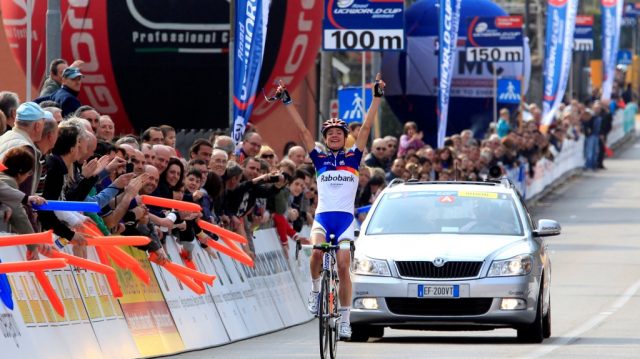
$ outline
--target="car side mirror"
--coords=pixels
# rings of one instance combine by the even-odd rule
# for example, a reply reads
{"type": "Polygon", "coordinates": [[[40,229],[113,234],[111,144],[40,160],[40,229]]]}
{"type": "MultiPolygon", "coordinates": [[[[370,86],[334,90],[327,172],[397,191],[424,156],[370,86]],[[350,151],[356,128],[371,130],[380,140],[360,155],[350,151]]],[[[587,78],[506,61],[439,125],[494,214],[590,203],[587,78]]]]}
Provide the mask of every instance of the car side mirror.
{"type": "Polygon", "coordinates": [[[561,226],[557,221],[548,219],[540,219],[538,222],[537,229],[533,230],[533,235],[537,237],[541,237],[554,236],[561,234],[561,226]]]}

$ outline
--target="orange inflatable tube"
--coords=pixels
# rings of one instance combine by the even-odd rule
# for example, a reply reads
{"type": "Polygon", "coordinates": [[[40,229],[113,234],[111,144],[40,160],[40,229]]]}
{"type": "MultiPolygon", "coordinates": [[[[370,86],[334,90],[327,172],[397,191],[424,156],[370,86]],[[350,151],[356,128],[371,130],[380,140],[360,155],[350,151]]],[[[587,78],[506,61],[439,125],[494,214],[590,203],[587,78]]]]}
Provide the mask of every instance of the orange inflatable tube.
{"type": "Polygon", "coordinates": [[[214,281],[217,277],[214,275],[210,275],[176,264],[177,263],[168,262],[163,266],[173,274],[178,273],[188,276],[194,279],[199,281],[204,282],[212,286],[214,281]]]}
{"type": "Polygon", "coordinates": [[[204,285],[202,285],[196,282],[196,281],[189,277],[180,273],[171,273],[181,282],[189,288],[195,293],[199,295],[204,295],[206,292],[204,285]]]}
{"type": "Polygon", "coordinates": [[[139,262],[121,249],[122,248],[111,246],[102,247],[106,252],[114,261],[119,266],[130,270],[142,281],[147,285],[150,283],[150,279],[149,275],[142,267],[139,262]]]}
{"type": "Polygon", "coordinates": [[[211,239],[207,241],[207,245],[219,251],[248,266],[253,267],[254,263],[252,259],[245,254],[246,253],[236,251],[222,244],[211,239]]]}
{"type": "Polygon", "coordinates": [[[226,237],[231,239],[242,244],[248,244],[248,240],[241,235],[223,228],[214,224],[207,222],[203,220],[198,220],[197,223],[199,227],[209,232],[214,233],[221,237],[226,237]]]}
{"type": "Polygon", "coordinates": [[[49,280],[45,273],[41,271],[34,271],[35,276],[40,284],[48,299],[54,309],[60,316],[65,317],[65,309],[63,304],[49,280]]]}
{"type": "Polygon", "coordinates": [[[53,232],[54,231],[50,230],[45,232],[31,234],[15,235],[0,237],[0,246],[12,246],[16,245],[39,244],[48,244],[53,245],[53,232]]]}
{"type": "Polygon", "coordinates": [[[37,260],[20,262],[4,262],[0,263],[0,273],[26,272],[29,271],[42,271],[56,269],[61,269],[67,267],[67,261],[64,259],[45,259],[41,260],[37,260]]]}
{"type": "Polygon", "coordinates": [[[192,212],[199,212],[203,210],[198,204],[182,201],[169,199],[153,196],[146,195],[142,195],[141,198],[143,204],[147,205],[160,207],[192,212]]]}
{"type": "Polygon", "coordinates": [[[98,263],[58,251],[53,250],[49,257],[67,259],[68,264],[87,269],[96,272],[104,274],[115,274],[115,271],[112,267],[98,263]]]}
{"type": "Polygon", "coordinates": [[[94,237],[90,237],[86,238],[88,245],[95,246],[100,246],[123,245],[140,246],[149,244],[151,240],[150,238],[143,236],[98,236],[94,237]]]}

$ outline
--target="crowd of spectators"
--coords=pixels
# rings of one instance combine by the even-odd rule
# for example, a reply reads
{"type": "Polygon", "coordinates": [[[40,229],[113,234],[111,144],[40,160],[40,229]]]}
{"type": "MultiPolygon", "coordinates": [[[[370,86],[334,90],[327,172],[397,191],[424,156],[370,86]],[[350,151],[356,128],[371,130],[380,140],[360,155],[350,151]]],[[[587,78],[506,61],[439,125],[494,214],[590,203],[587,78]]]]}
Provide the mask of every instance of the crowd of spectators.
{"type": "MultiPolygon", "coordinates": [[[[146,235],[153,241],[140,249],[156,253],[161,260],[168,260],[164,247],[169,239],[180,245],[182,258],[189,260],[193,246],[200,245],[214,257],[217,253],[207,245],[208,240],[218,238],[197,226],[198,218],[230,229],[247,237],[250,243],[242,248],[253,257],[252,233],[260,228],[275,227],[285,251],[291,238],[305,240],[300,234],[304,226],[312,224],[318,195],[314,168],[305,149],[294,142],[287,143],[283,153],[276,153],[256,130],[249,130],[237,146],[227,132],[218,131],[208,139],[196,139],[186,154],[176,150],[176,130],[168,125],[146,128],[139,136],[120,133],[111,118],[78,100],[83,77],[79,68],[58,60],[52,63],[50,76],[41,96],[33,102],[21,103],[15,92],[0,92],[0,158],[6,168],[0,174],[1,201],[4,221],[2,231],[24,234],[53,228],[59,247],[72,243],[75,255],[86,256],[86,240],[81,229],[84,222],[91,221],[105,234],[146,235]],[[31,206],[47,200],[96,201],[102,210],[98,213],[34,211],[31,206]],[[140,195],[149,195],[198,203],[203,209],[201,213],[166,210],[141,204],[140,195]]],[[[523,105],[514,113],[502,108],[499,118],[483,139],[477,138],[470,129],[446,138],[443,148],[435,148],[423,142],[423,135],[415,122],[406,122],[401,137],[389,136],[373,139],[361,165],[356,207],[372,204],[383,189],[394,179],[429,181],[483,180],[497,169],[501,172],[522,164],[528,165],[529,177],[534,175],[535,164],[543,158],[552,160],[561,152],[566,141],[576,141],[585,136],[585,168],[601,169],[607,134],[611,127],[613,110],[626,103],[621,99],[609,102],[595,100],[585,104],[574,100],[558,109],[555,123],[546,133],[541,130],[542,110],[535,104],[523,105]]],[[[28,259],[34,259],[55,249],[46,245],[28,247],[28,259]]],[[[360,127],[358,123],[350,123],[347,146],[352,145],[360,127]]]]}

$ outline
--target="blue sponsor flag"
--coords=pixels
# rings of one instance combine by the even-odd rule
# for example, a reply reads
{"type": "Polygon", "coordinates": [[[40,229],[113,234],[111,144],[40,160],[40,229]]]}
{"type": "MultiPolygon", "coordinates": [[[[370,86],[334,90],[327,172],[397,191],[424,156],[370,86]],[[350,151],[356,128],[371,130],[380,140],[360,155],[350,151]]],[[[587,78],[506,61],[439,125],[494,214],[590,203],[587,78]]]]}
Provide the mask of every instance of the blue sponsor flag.
{"type": "Polygon", "coordinates": [[[519,80],[513,79],[499,79],[497,82],[497,103],[514,104],[519,104],[521,100],[521,84],[519,80]]]}
{"type": "Polygon", "coordinates": [[[601,0],[602,28],[602,56],[604,75],[603,73],[602,93],[601,100],[610,100],[612,90],[616,64],[622,18],[623,0],[601,0]]]}
{"type": "Polygon", "coordinates": [[[574,32],[577,13],[578,0],[548,0],[547,5],[546,33],[545,44],[543,107],[543,118],[542,120],[543,130],[553,123],[555,112],[559,106],[564,96],[571,67],[572,54],[572,50],[574,42],[574,32]]]}
{"type": "MultiPolygon", "coordinates": [[[[0,300],[9,309],[13,310],[14,306],[12,298],[12,292],[10,284],[8,278],[6,274],[2,273],[0,276],[0,300]]],[[[2,262],[0,259],[0,263],[2,262]]]]}
{"type": "Polygon", "coordinates": [[[454,69],[458,30],[460,19],[461,0],[439,0],[439,22],[438,26],[439,30],[438,37],[439,41],[438,60],[439,60],[438,71],[439,78],[437,111],[438,117],[438,129],[437,144],[438,148],[443,147],[446,134],[447,126],[448,107],[449,103],[451,82],[454,69]]]}
{"type": "Polygon", "coordinates": [[[233,123],[232,136],[236,144],[241,141],[255,101],[255,97],[262,64],[266,35],[266,30],[270,0],[235,0],[235,17],[234,72],[233,95],[233,123]]]}
{"type": "Polygon", "coordinates": [[[370,89],[365,89],[365,100],[362,99],[362,87],[350,87],[348,88],[343,88],[338,90],[339,118],[348,123],[356,122],[363,123],[366,112],[372,102],[372,93],[370,89]]]}

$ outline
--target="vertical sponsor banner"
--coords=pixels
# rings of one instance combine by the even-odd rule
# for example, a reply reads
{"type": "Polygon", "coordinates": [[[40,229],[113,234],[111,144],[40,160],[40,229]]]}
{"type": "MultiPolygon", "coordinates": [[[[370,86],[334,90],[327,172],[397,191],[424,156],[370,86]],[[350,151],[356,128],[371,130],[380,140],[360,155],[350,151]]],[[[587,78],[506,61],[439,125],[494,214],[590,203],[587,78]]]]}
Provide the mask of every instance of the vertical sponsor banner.
{"type": "Polygon", "coordinates": [[[577,15],[576,18],[576,22],[574,32],[574,41],[573,50],[577,52],[580,51],[592,51],[594,46],[593,33],[593,27],[594,19],[593,15],[577,15]]]}
{"type": "Polygon", "coordinates": [[[233,105],[233,138],[236,144],[241,141],[247,123],[250,117],[254,102],[262,65],[266,35],[270,0],[236,0],[235,5],[235,29],[234,62],[233,105]]]}
{"type": "Polygon", "coordinates": [[[439,62],[438,73],[439,80],[437,113],[438,115],[438,126],[437,147],[443,147],[447,126],[447,120],[451,81],[454,69],[455,57],[454,55],[456,50],[458,29],[460,20],[460,10],[462,0],[440,0],[439,19],[438,30],[439,28],[439,45],[438,58],[439,62]]]}
{"type": "MultiPolygon", "coordinates": [[[[173,319],[187,351],[225,343],[229,340],[212,297],[209,293],[202,295],[197,294],[177,280],[174,276],[154,264],[153,267],[156,274],[162,278],[161,283],[162,292],[173,319]]],[[[199,271],[209,274],[213,274],[213,267],[206,264],[206,256],[210,255],[201,250],[199,244],[195,243],[192,253],[192,258],[199,271]]],[[[180,249],[174,237],[168,236],[166,242],[167,253],[174,262],[180,265],[184,265],[179,254],[180,249]]],[[[210,291],[212,287],[205,284],[205,290],[210,291]]],[[[216,279],[214,286],[218,284],[216,279]]]]}
{"type": "MultiPolygon", "coordinates": [[[[159,284],[163,283],[156,277],[145,252],[133,247],[122,247],[126,252],[138,260],[151,279],[150,284],[146,285],[129,271],[115,267],[118,275],[118,279],[121,284],[123,295],[120,299],[121,307],[131,334],[141,356],[163,355],[184,350],[184,345],[164,298],[159,284]]],[[[162,275],[157,277],[162,279],[162,275]]]]}
{"type": "Polygon", "coordinates": [[[554,119],[555,112],[563,99],[571,67],[572,53],[574,38],[574,31],[577,13],[578,0],[548,0],[547,5],[545,48],[543,100],[543,110],[542,129],[544,133],[552,123],[554,119]]]}
{"type": "Polygon", "coordinates": [[[602,100],[609,100],[611,96],[615,72],[621,25],[622,18],[623,0],[601,0],[602,28],[602,50],[603,72],[604,78],[602,86],[602,100]]]}

